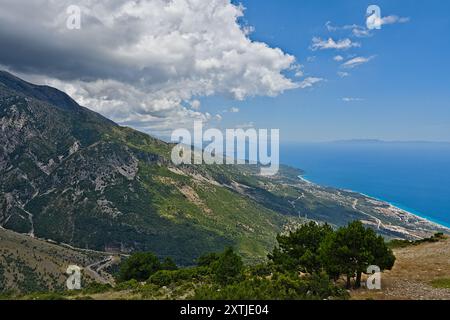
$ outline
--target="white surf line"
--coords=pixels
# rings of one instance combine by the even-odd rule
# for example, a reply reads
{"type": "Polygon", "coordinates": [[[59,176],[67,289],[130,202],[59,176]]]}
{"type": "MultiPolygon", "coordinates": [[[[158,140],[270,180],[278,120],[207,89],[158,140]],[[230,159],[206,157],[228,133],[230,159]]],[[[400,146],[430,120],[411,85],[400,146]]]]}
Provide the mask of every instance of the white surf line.
{"type": "MultiPolygon", "coordinates": [[[[448,230],[450,233],[450,228],[444,225],[421,216],[419,214],[413,213],[404,209],[400,208],[385,200],[381,199],[359,192],[353,190],[333,188],[339,193],[342,191],[360,195],[368,199],[384,204],[388,205],[392,209],[397,210],[405,213],[419,220],[428,224],[428,227],[432,226],[448,230]]],[[[381,220],[372,215],[362,211],[355,208],[359,201],[355,198],[356,203],[353,209],[361,213],[370,217],[375,220],[378,224],[378,230],[382,227],[388,229],[382,222],[381,220]]],[[[320,187],[318,188],[323,188],[323,186],[310,181],[306,179],[301,175],[297,177],[307,185],[312,185],[320,187]]],[[[399,216],[396,214],[397,218],[399,216]]],[[[415,236],[417,238],[421,237],[415,236]]]]}
{"type": "MultiPolygon", "coordinates": [[[[405,209],[399,207],[385,200],[374,197],[363,193],[357,192],[359,194],[367,198],[387,205],[392,209],[400,211],[414,217],[420,221],[424,222],[428,224],[439,228],[448,230],[448,232],[450,232],[450,228],[444,225],[437,222],[433,221],[428,218],[423,217],[418,214],[409,211],[405,209]]],[[[354,191],[349,191],[352,192],[354,191]]]]}
{"type": "Polygon", "coordinates": [[[304,176],[299,175],[298,178],[303,182],[310,185],[316,185],[316,184],[310,181],[303,177],[304,176]]]}

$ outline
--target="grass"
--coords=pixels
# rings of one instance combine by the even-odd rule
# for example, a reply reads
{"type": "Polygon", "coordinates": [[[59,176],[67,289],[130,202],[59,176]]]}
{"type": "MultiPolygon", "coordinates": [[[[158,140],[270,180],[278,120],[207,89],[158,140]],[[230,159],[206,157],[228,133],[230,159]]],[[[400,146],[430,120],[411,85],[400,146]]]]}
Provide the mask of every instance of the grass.
{"type": "MultiPolygon", "coordinates": [[[[103,259],[104,255],[99,253],[90,253],[71,249],[59,246],[58,245],[35,239],[6,230],[0,230],[0,300],[14,294],[24,294],[39,291],[45,291],[49,290],[56,291],[64,289],[67,276],[65,272],[69,264],[84,265],[88,265],[96,261],[103,259]]],[[[85,281],[90,281],[87,276],[85,281]]]]}
{"type": "Polygon", "coordinates": [[[442,233],[437,233],[431,237],[419,240],[414,241],[408,240],[401,240],[395,239],[389,242],[388,245],[391,249],[395,249],[404,248],[412,246],[415,246],[426,243],[433,243],[441,241],[446,239],[447,237],[442,233]]]}
{"type": "Polygon", "coordinates": [[[439,278],[441,279],[436,279],[431,282],[431,284],[434,288],[443,289],[450,289],[450,278],[439,278]]]}

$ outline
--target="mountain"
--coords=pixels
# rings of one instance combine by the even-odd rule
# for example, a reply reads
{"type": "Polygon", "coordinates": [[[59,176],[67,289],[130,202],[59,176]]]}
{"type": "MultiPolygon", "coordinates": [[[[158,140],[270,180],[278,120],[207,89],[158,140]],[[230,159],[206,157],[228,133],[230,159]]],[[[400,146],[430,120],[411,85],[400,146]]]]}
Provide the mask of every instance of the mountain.
{"type": "Polygon", "coordinates": [[[153,251],[160,257],[173,257],[180,265],[191,265],[198,256],[206,252],[220,251],[227,246],[234,246],[247,261],[259,261],[274,246],[276,233],[288,230],[309,219],[341,226],[357,218],[387,237],[414,239],[430,235],[436,231],[449,231],[387,204],[356,193],[318,186],[299,179],[300,170],[282,166],[279,175],[272,177],[259,176],[257,166],[187,166],[174,166],[170,160],[171,145],[140,132],[120,126],[92,111],[79,105],[65,93],[49,87],[33,85],[4,72],[0,72],[0,227],[41,239],[46,239],[80,248],[111,252],[153,251]]]}
{"type": "MultiPolygon", "coordinates": [[[[77,249],[33,238],[0,228],[0,301],[3,293],[19,292],[24,293],[37,292],[60,291],[66,289],[65,285],[68,275],[65,273],[69,265],[90,266],[109,257],[106,253],[77,249]]],[[[84,268],[85,284],[94,280],[98,282],[98,276],[89,268],[84,268]]]]}
{"type": "Polygon", "coordinates": [[[350,140],[337,140],[329,142],[327,143],[336,144],[446,144],[450,143],[449,141],[437,141],[415,140],[389,140],[369,139],[354,139],[350,140]]]}
{"type": "Polygon", "coordinates": [[[0,224],[5,228],[39,237],[73,245],[78,247],[128,252],[138,250],[151,250],[162,256],[173,256],[182,264],[189,264],[201,253],[220,250],[227,245],[239,246],[248,257],[263,255],[264,250],[271,246],[274,233],[279,232],[289,219],[242,196],[214,180],[204,168],[176,168],[169,163],[170,145],[128,128],[122,128],[92,111],[79,106],[65,94],[55,89],[31,85],[6,73],[0,73],[0,174],[0,224]]]}

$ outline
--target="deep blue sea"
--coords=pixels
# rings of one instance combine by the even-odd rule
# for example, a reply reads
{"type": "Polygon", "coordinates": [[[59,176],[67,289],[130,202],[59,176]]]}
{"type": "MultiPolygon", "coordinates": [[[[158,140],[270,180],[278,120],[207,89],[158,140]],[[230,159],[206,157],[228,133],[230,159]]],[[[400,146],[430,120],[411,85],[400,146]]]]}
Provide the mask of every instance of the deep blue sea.
{"type": "Polygon", "coordinates": [[[450,227],[450,143],[416,143],[356,142],[346,142],[303,144],[286,144],[281,146],[280,155],[280,162],[305,170],[305,179],[318,184],[356,191],[385,201],[415,214],[446,226],[450,227]]]}

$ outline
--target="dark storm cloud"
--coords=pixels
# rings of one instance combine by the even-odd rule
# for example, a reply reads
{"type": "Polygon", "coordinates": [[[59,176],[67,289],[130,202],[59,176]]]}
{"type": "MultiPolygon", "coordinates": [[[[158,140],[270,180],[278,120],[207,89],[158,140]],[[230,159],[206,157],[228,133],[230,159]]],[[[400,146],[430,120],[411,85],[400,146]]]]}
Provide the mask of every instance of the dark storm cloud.
{"type": "Polygon", "coordinates": [[[276,96],[285,90],[302,87],[285,76],[283,72],[295,66],[295,58],[277,49],[270,48],[264,43],[250,41],[247,33],[237,22],[243,14],[243,8],[232,4],[229,0],[191,0],[95,1],[85,0],[77,1],[82,13],[80,30],[70,30],[65,26],[68,16],[67,9],[73,2],[66,0],[2,0],[0,14],[0,65],[40,82],[55,86],[70,93],[77,101],[122,123],[138,123],[150,127],[152,123],[157,126],[180,126],[195,119],[206,121],[212,116],[198,111],[199,104],[196,97],[218,94],[228,95],[240,100],[256,95],[276,96]]]}

